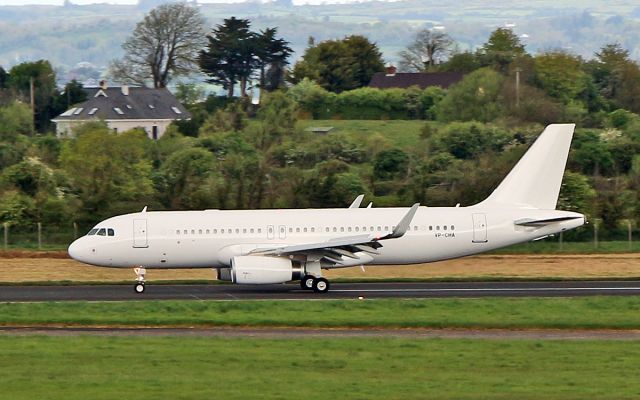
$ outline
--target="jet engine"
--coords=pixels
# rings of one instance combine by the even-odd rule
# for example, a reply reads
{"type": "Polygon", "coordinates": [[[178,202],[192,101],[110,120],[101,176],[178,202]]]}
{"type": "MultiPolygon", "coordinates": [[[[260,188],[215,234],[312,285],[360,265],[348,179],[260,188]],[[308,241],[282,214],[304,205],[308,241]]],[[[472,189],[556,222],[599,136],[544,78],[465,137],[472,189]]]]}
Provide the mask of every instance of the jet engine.
{"type": "Polygon", "coordinates": [[[272,284],[288,282],[288,281],[301,279],[303,275],[303,268],[288,258],[260,256],[237,256],[232,258],[230,269],[223,269],[219,270],[218,275],[219,279],[226,280],[239,284],[272,284]]]}

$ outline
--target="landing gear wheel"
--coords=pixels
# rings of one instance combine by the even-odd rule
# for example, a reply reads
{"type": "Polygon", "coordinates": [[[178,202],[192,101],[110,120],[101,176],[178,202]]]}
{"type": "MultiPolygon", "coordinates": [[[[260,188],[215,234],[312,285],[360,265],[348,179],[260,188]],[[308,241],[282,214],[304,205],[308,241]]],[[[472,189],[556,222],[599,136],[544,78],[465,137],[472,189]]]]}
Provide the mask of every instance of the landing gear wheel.
{"type": "Polygon", "coordinates": [[[312,290],[313,288],[313,284],[315,277],[311,275],[306,275],[301,279],[300,284],[302,289],[307,290],[312,290]]]}
{"type": "Polygon", "coordinates": [[[145,284],[143,283],[136,283],[134,286],[134,291],[139,294],[143,293],[145,290],[145,284]]]}
{"type": "Polygon", "coordinates": [[[328,280],[324,278],[320,277],[321,278],[315,278],[313,282],[313,288],[314,292],[319,293],[325,293],[329,291],[330,285],[328,280]]]}
{"type": "Polygon", "coordinates": [[[145,279],[146,269],[142,266],[134,268],[134,272],[136,275],[136,282],[134,286],[134,291],[139,294],[143,293],[145,290],[145,279]]]}

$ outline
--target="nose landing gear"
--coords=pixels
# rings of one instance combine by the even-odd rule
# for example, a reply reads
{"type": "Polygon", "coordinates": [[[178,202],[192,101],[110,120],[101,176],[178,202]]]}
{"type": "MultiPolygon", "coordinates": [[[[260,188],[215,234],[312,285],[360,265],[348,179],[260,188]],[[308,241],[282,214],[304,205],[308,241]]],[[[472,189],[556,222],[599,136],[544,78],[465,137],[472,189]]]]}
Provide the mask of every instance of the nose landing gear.
{"type": "Polygon", "coordinates": [[[134,291],[139,294],[143,293],[145,290],[145,279],[146,269],[142,266],[134,268],[134,271],[136,275],[136,282],[134,286],[134,291]]]}

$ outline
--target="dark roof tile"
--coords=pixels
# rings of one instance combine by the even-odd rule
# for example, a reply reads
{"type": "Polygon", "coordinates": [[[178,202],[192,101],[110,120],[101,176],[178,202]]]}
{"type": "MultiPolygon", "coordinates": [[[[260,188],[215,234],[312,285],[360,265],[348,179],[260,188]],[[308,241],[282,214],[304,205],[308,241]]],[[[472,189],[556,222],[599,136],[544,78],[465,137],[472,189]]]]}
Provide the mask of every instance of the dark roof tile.
{"type": "Polygon", "coordinates": [[[369,85],[370,87],[382,89],[395,88],[407,88],[413,86],[418,86],[422,89],[432,86],[439,86],[445,89],[463,79],[464,74],[456,72],[411,73],[397,73],[393,75],[388,75],[382,71],[374,74],[369,85]]]}

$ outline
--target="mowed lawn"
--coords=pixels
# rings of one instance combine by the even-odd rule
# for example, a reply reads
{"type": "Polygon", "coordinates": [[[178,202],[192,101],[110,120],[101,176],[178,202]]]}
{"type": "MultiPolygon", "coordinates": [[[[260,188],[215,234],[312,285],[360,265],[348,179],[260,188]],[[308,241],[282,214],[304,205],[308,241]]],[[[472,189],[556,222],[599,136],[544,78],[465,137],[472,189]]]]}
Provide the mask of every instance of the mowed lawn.
{"type": "Polygon", "coordinates": [[[326,339],[267,339],[175,337],[32,337],[0,336],[0,398],[5,399],[227,399],[567,399],[635,399],[640,397],[640,342],[528,341],[429,339],[338,338],[326,339]]]}
{"type": "Polygon", "coordinates": [[[477,328],[495,328],[510,329],[533,328],[574,329],[640,329],[640,296],[597,296],[569,298],[486,298],[464,299],[406,299],[299,301],[159,301],[0,303],[0,324],[5,325],[53,324],[147,326],[269,326],[316,327],[477,328]]]}

